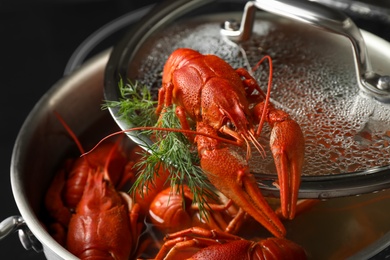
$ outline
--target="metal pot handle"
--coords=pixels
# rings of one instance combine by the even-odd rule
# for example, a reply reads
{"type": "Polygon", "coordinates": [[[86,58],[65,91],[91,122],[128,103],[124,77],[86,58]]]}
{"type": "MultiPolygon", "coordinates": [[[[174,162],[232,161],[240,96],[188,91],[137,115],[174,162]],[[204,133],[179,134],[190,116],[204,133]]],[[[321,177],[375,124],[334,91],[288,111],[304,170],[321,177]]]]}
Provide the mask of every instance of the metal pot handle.
{"type": "Polygon", "coordinates": [[[241,23],[239,27],[233,28],[231,23],[228,21],[224,23],[224,27],[221,30],[221,34],[231,40],[237,42],[247,40],[250,36],[252,31],[256,8],[295,20],[306,23],[317,28],[347,37],[351,42],[353,48],[356,74],[359,86],[362,91],[380,101],[390,103],[390,76],[382,76],[372,71],[370,61],[367,54],[367,49],[363,38],[359,29],[350,18],[341,12],[311,1],[293,0],[257,0],[247,2],[242,19],[241,23]]]}
{"type": "Polygon", "coordinates": [[[30,230],[24,220],[21,216],[11,216],[4,220],[0,223],[0,240],[4,239],[6,237],[12,233],[16,231],[18,231],[20,241],[23,246],[26,250],[34,249],[37,253],[42,251],[42,244],[36,238],[30,230]]]}

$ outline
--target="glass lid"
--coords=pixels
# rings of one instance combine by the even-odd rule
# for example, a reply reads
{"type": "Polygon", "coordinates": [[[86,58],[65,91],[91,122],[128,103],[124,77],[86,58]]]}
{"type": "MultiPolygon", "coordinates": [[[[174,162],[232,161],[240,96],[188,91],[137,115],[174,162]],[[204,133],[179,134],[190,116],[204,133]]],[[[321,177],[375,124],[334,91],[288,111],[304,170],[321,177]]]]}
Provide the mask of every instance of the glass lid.
{"type": "MultiPolygon", "coordinates": [[[[388,77],[379,75],[390,75],[390,43],[368,32],[361,31],[363,42],[359,39],[355,42],[343,33],[328,29],[333,26],[330,22],[340,17],[332,17],[328,19],[321,16],[323,24],[315,24],[304,17],[292,16],[281,11],[269,10],[268,6],[262,7],[262,1],[251,1],[257,11],[253,13],[248,12],[242,1],[175,1],[149,15],[137,28],[129,32],[123,40],[114,49],[106,70],[105,95],[106,100],[119,100],[118,82],[120,78],[127,78],[150,87],[155,96],[161,84],[161,73],[168,56],[177,48],[192,48],[204,54],[214,54],[225,60],[234,68],[244,67],[249,71],[266,55],[272,56],[273,65],[273,81],[271,91],[271,102],[278,108],[288,113],[301,127],[305,137],[305,156],[299,198],[326,198],[355,195],[382,190],[390,187],[390,108],[386,81],[390,81],[388,77]],[[247,26],[250,31],[246,39],[236,39],[237,35],[230,32],[242,32],[245,21],[252,14],[253,18],[247,26]],[[366,89],[361,82],[371,84],[366,89]],[[361,46],[368,49],[362,51],[361,46]],[[380,83],[382,87],[376,90],[380,83]]],[[[250,163],[251,170],[257,178],[264,193],[277,196],[279,190],[274,185],[277,176],[271,153],[268,146],[270,129],[266,126],[259,140],[267,152],[265,158],[254,149],[250,163]]],[[[269,72],[268,64],[263,64],[252,73],[262,89],[266,91],[269,72]]],[[[127,129],[133,126],[121,121],[115,108],[109,109],[122,129],[127,129]]],[[[281,3],[285,1],[267,1],[281,3]]],[[[137,137],[130,135],[136,141],[137,137]]],[[[320,11],[314,10],[315,15],[320,11]]],[[[322,15],[335,15],[326,13],[322,15]]]]}

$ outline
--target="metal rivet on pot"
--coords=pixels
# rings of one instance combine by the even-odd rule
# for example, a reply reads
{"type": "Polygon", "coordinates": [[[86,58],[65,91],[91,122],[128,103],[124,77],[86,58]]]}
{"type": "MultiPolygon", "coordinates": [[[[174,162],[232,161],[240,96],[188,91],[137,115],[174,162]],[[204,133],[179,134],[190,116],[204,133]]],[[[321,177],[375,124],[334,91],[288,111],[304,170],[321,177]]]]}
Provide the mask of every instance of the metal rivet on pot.
{"type": "Polygon", "coordinates": [[[390,76],[381,76],[378,81],[377,86],[379,89],[384,90],[390,90],[390,76]]]}

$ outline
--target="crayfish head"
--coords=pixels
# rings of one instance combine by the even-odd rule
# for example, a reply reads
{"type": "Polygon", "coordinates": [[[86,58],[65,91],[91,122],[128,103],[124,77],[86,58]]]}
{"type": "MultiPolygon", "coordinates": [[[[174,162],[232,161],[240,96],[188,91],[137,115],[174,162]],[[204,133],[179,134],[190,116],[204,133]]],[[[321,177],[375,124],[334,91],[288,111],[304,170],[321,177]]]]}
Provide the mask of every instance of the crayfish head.
{"type": "Polygon", "coordinates": [[[245,143],[247,150],[247,154],[246,159],[249,160],[251,156],[251,146],[252,144],[259,153],[264,155],[265,151],[261,144],[257,140],[253,125],[251,122],[251,116],[243,111],[246,111],[237,104],[234,108],[229,111],[223,111],[226,119],[225,122],[220,129],[220,131],[232,137],[236,140],[239,145],[243,145],[245,143]]]}
{"type": "Polygon", "coordinates": [[[247,160],[249,160],[251,156],[251,143],[260,152],[264,150],[261,145],[257,140],[255,136],[253,127],[245,117],[244,120],[240,120],[238,121],[233,118],[226,116],[227,119],[225,123],[221,126],[220,131],[221,132],[232,137],[236,140],[238,145],[242,145],[245,143],[247,150],[247,160]],[[246,121],[246,125],[242,123],[246,121]]]}
{"type": "Polygon", "coordinates": [[[247,147],[247,159],[250,158],[251,151],[250,144],[252,144],[258,151],[263,152],[264,150],[257,140],[252,122],[252,118],[247,99],[245,98],[245,94],[235,88],[227,81],[219,79],[217,83],[211,80],[203,87],[201,102],[202,111],[201,113],[203,122],[209,125],[224,135],[232,137],[236,141],[238,145],[242,145],[245,143],[247,147]],[[218,88],[214,87],[218,83],[218,88]]]}

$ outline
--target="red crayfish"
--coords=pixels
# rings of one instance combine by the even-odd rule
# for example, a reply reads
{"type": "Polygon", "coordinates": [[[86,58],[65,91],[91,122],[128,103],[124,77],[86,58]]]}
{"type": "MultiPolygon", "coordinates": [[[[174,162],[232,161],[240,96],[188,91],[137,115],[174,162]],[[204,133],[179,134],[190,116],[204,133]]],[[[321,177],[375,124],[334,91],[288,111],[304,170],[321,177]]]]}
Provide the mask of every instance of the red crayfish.
{"type": "Polygon", "coordinates": [[[269,259],[279,260],[286,259],[291,259],[298,260],[307,258],[305,250],[300,246],[291,241],[284,238],[279,238],[273,237],[257,241],[250,241],[228,233],[215,230],[210,230],[197,227],[193,227],[185,230],[170,234],[165,237],[166,241],[155,258],[155,260],[186,259],[199,259],[206,260],[210,259],[214,260],[258,259],[258,260],[269,259]]]}
{"type": "Polygon", "coordinates": [[[203,215],[199,214],[198,206],[193,204],[193,195],[188,186],[184,185],[181,189],[171,188],[167,188],[156,195],[149,208],[149,217],[154,225],[165,234],[174,232],[194,226],[200,226],[205,228],[228,232],[231,233],[236,233],[242,224],[245,216],[245,212],[235,206],[231,200],[227,200],[221,193],[217,202],[208,197],[208,204],[211,210],[206,210],[203,215]]]}
{"type": "Polygon", "coordinates": [[[97,259],[98,256],[101,259],[129,259],[136,250],[138,242],[139,236],[141,234],[142,224],[138,222],[138,217],[139,205],[134,203],[128,194],[117,191],[111,182],[103,172],[95,172],[91,171],[88,175],[88,180],[82,198],[77,206],[75,214],[71,217],[68,229],[67,242],[67,249],[81,259],[97,259]]]}
{"type": "MultiPolygon", "coordinates": [[[[221,192],[234,201],[237,206],[241,208],[269,230],[274,236],[283,237],[286,232],[284,226],[263,197],[254,177],[250,172],[248,161],[250,154],[250,144],[253,144],[260,152],[262,148],[257,140],[265,120],[271,127],[270,145],[277,170],[281,197],[282,216],[291,220],[295,215],[297,199],[304,156],[304,137],[299,125],[286,113],[274,107],[269,101],[269,90],[266,95],[248,71],[242,68],[235,70],[225,61],[214,55],[204,55],[194,50],[184,48],[175,50],[168,58],[163,71],[162,86],[159,91],[156,113],[160,115],[164,108],[176,103],[176,113],[184,130],[190,130],[190,118],[195,124],[197,134],[194,140],[197,146],[201,166],[211,183],[221,192]],[[238,146],[247,145],[247,158],[236,152],[230,145],[209,136],[218,136],[233,139],[238,146]],[[256,131],[255,124],[259,125],[256,131]]],[[[270,62],[270,75],[272,74],[272,63],[270,58],[266,56],[270,62]]]]}
{"type": "MultiPolygon", "coordinates": [[[[84,156],[76,159],[67,159],[64,168],[60,169],[54,178],[47,192],[45,199],[45,205],[50,217],[48,227],[54,238],[71,252],[81,259],[91,259],[95,257],[103,257],[107,259],[128,259],[136,251],[139,237],[143,226],[138,220],[139,205],[133,202],[129,195],[118,190],[136,174],[132,172],[131,166],[135,163],[126,156],[127,151],[120,145],[120,140],[114,143],[104,143],[91,152],[84,156]]],[[[59,119],[78,146],[80,151],[84,153],[82,146],[77,138],[60,116],[56,114],[59,119]]]]}

